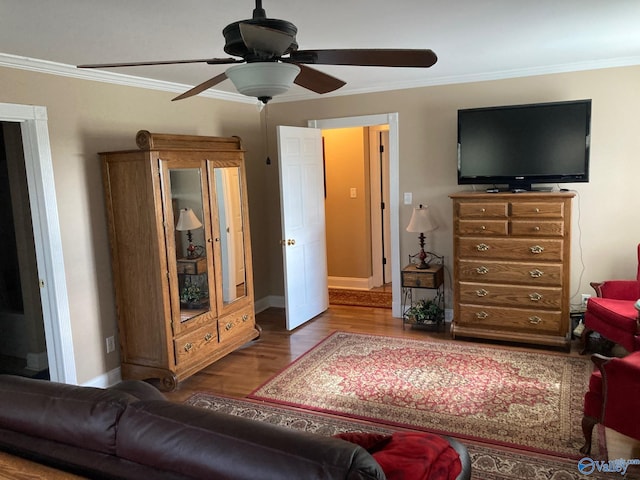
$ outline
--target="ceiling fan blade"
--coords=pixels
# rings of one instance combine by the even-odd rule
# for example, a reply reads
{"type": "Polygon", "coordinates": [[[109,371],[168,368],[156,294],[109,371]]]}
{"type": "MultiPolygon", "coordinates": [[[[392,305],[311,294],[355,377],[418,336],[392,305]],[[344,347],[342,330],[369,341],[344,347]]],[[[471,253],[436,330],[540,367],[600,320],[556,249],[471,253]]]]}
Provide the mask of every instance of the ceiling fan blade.
{"type": "Polygon", "coordinates": [[[239,24],[239,29],[244,43],[247,48],[257,53],[265,53],[271,56],[280,56],[284,54],[295,40],[295,36],[275,29],[250,23],[243,22],[239,24]]]}
{"type": "Polygon", "coordinates": [[[364,66],[401,67],[413,67],[424,68],[432,66],[438,60],[436,55],[431,49],[327,49],[325,50],[300,50],[291,52],[290,57],[292,61],[296,63],[339,65],[364,66]]]}
{"type": "Polygon", "coordinates": [[[135,62],[114,63],[96,64],[88,64],[78,65],[77,68],[107,68],[124,67],[143,66],[160,65],[181,64],[196,63],[219,64],[224,64],[241,62],[244,61],[232,58],[213,58],[211,59],[178,60],[157,61],[135,62]]]}
{"type": "Polygon", "coordinates": [[[177,97],[173,98],[172,101],[175,101],[191,97],[200,93],[224,81],[228,76],[224,72],[196,86],[182,94],[177,97]]]}
{"type": "Polygon", "coordinates": [[[347,83],[337,78],[302,64],[299,64],[300,72],[294,81],[294,83],[298,85],[320,94],[328,93],[338,89],[347,83]]]}

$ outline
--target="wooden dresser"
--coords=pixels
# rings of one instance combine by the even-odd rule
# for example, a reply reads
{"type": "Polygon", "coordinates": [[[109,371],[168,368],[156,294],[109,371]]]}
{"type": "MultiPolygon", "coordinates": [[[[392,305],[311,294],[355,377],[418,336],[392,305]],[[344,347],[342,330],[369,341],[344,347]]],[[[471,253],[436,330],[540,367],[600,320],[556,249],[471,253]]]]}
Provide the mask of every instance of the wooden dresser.
{"type": "Polygon", "coordinates": [[[571,204],[573,192],[475,193],[465,192],[452,194],[454,218],[454,313],[452,325],[452,336],[482,338],[570,348],[570,258],[571,204]]]}

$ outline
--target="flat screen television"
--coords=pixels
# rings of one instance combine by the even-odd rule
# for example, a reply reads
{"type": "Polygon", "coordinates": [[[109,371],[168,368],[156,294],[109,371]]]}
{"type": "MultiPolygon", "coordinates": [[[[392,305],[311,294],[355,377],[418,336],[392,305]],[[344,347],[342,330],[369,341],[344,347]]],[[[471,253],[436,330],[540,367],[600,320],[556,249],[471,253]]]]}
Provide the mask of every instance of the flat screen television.
{"type": "Polygon", "coordinates": [[[496,191],[506,184],[511,191],[531,190],[533,184],[588,182],[589,174],[591,99],[573,101],[465,109],[458,110],[458,136],[457,140],[458,184],[473,184],[492,185],[496,191]]]}

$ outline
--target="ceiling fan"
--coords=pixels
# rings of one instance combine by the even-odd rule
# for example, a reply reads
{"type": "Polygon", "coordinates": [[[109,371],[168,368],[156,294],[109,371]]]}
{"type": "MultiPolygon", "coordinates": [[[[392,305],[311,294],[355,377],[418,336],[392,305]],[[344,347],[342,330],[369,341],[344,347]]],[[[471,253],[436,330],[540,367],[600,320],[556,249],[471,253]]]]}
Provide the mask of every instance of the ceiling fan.
{"type": "Polygon", "coordinates": [[[196,95],[220,83],[229,77],[240,93],[257,98],[265,104],[275,95],[286,92],[293,83],[319,94],[331,92],[345,85],[343,81],[307,65],[338,65],[427,68],[436,63],[437,55],[431,49],[337,49],[299,50],[296,41],[297,27],[289,21],[268,18],[260,0],[256,0],[252,18],[231,23],[223,29],[225,44],[224,50],[227,54],[242,58],[216,58],[206,59],[78,65],[78,68],[102,68],[193,63],[222,64],[236,64],[220,74],[196,86],[172,100],[179,100],[196,95]]]}

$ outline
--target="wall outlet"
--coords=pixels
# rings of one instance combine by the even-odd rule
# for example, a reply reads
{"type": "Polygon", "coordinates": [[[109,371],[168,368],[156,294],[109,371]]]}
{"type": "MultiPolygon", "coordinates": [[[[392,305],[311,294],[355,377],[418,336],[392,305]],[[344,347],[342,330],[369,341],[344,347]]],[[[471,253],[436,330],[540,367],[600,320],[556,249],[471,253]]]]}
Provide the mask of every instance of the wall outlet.
{"type": "Polygon", "coordinates": [[[115,352],[115,340],[114,336],[111,336],[106,338],[106,353],[112,353],[114,350],[115,352]]]}
{"type": "Polygon", "coordinates": [[[582,294],[581,297],[581,303],[582,307],[586,307],[588,299],[593,295],[589,294],[582,294]]]}

